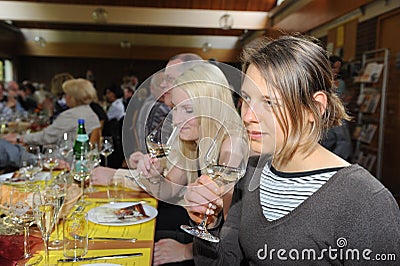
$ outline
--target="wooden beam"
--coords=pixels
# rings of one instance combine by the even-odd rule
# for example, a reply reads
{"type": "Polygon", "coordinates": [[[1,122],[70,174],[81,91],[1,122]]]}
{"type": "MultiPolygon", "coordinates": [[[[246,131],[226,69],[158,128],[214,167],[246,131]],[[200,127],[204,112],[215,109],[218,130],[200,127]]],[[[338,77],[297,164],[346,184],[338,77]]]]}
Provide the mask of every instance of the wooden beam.
{"type": "Polygon", "coordinates": [[[221,62],[238,62],[241,49],[212,49],[204,53],[201,48],[179,47],[140,46],[132,46],[129,48],[121,48],[119,45],[103,44],[71,43],[47,43],[45,47],[41,47],[32,42],[27,42],[23,48],[18,53],[19,55],[28,56],[66,57],[91,58],[103,58],[126,59],[157,60],[166,60],[175,55],[181,53],[197,53],[205,59],[213,58],[221,62]]]}
{"type": "Polygon", "coordinates": [[[271,17],[272,28],[277,29],[283,29],[287,32],[300,32],[305,33],[335,19],[348,13],[362,6],[375,1],[373,0],[353,0],[349,1],[343,0],[312,0],[292,12],[286,16],[280,16],[278,12],[271,17]]]}

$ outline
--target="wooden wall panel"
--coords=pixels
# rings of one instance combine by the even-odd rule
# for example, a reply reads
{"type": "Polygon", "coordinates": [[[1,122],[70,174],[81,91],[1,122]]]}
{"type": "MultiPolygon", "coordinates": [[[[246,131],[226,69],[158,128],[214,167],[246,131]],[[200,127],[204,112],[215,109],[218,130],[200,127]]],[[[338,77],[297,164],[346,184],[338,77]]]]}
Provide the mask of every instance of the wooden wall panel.
{"type": "Polygon", "coordinates": [[[133,46],[130,48],[122,48],[118,45],[111,45],[76,43],[47,43],[46,47],[41,47],[32,43],[27,43],[25,47],[20,54],[24,56],[38,56],[73,57],[96,58],[134,59],[137,60],[167,60],[176,54],[189,52],[198,54],[205,59],[215,58],[217,60],[221,62],[237,62],[240,54],[240,49],[235,49],[228,50],[224,49],[212,49],[207,52],[203,52],[201,48],[174,47],[138,46],[133,46]]]}
{"type": "Polygon", "coordinates": [[[383,157],[383,166],[382,181],[386,187],[388,187],[391,192],[400,197],[400,179],[398,175],[398,165],[400,146],[400,115],[400,67],[396,61],[397,57],[400,57],[400,36],[397,31],[400,27],[400,10],[397,10],[381,17],[378,20],[377,48],[389,48],[390,52],[390,58],[389,63],[387,103],[385,125],[383,157]]]}

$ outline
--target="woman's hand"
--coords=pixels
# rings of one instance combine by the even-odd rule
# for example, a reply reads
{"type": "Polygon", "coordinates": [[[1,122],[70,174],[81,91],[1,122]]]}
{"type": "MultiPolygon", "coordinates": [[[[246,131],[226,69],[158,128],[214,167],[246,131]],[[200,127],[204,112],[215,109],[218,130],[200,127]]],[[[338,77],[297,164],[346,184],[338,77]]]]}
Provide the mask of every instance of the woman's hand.
{"type": "Polygon", "coordinates": [[[137,167],[137,165],[140,160],[145,155],[142,152],[138,151],[133,153],[132,153],[129,158],[128,164],[129,168],[134,169],[138,168],[137,167]]]}
{"type": "Polygon", "coordinates": [[[193,243],[183,244],[173,239],[165,238],[167,239],[162,239],[155,243],[154,248],[153,265],[156,266],[174,262],[179,262],[187,260],[193,259],[192,244],[193,243]]]}
{"type": "Polygon", "coordinates": [[[137,170],[143,177],[150,178],[160,176],[162,173],[162,169],[161,160],[159,159],[150,157],[150,155],[146,154],[148,155],[143,155],[141,159],[138,161],[137,166],[137,170]]]}
{"type": "Polygon", "coordinates": [[[190,217],[194,222],[199,223],[203,219],[204,214],[209,213],[208,222],[212,223],[216,222],[218,215],[223,208],[222,194],[223,190],[207,175],[202,175],[193,183],[189,185],[186,192],[184,197],[186,202],[186,208],[190,217]]]}
{"type": "Polygon", "coordinates": [[[100,166],[93,169],[91,175],[91,181],[93,185],[107,186],[108,184],[109,178],[115,174],[116,172],[116,170],[112,168],[104,167],[100,166]]]}

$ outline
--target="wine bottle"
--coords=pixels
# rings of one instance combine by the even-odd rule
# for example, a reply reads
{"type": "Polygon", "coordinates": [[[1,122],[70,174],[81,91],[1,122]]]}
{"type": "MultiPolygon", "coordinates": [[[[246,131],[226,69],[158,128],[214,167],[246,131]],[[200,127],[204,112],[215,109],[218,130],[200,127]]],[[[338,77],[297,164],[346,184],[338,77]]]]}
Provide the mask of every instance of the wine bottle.
{"type": "Polygon", "coordinates": [[[76,159],[80,159],[82,155],[82,152],[85,152],[89,150],[89,138],[86,132],[85,125],[85,120],[83,119],[79,119],[78,121],[78,125],[77,136],[75,140],[73,150],[74,156],[76,159]]]}

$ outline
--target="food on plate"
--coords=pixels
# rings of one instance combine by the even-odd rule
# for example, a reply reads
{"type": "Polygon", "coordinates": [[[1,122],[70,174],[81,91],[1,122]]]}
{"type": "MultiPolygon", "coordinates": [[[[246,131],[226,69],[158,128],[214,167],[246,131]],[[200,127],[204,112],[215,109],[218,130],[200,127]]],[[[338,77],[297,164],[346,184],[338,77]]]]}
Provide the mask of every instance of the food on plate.
{"type": "Polygon", "coordinates": [[[139,219],[138,220],[147,218],[149,217],[145,212],[143,207],[141,203],[139,203],[137,204],[131,205],[126,207],[114,210],[114,214],[119,218],[117,219],[135,218],[139,219]]]}

